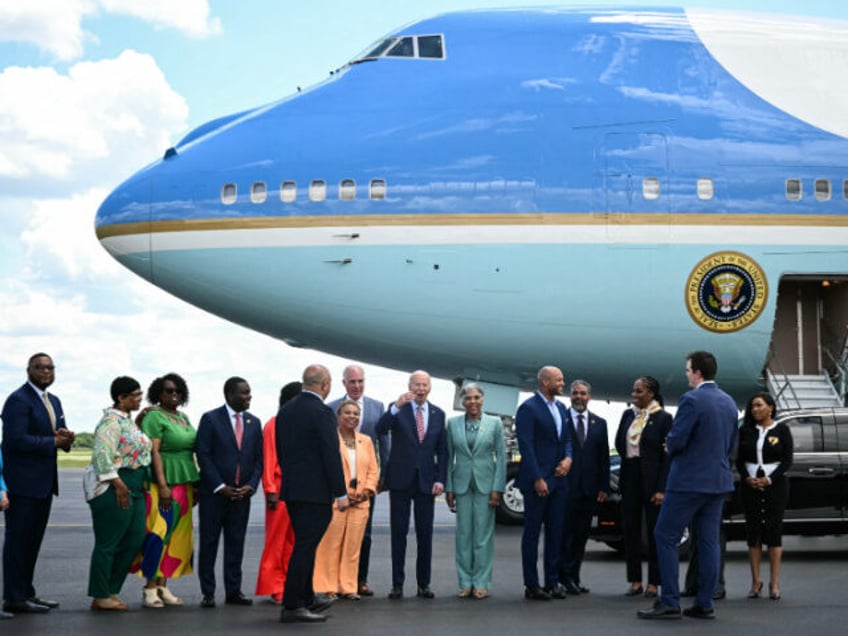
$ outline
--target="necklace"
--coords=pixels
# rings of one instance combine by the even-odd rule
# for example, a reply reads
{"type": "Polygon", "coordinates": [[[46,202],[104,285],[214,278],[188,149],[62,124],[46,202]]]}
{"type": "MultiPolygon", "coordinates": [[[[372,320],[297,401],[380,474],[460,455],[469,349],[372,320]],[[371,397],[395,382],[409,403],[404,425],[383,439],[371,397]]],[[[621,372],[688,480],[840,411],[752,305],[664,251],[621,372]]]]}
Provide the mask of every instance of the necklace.
{"type": "Polygon", "coordinates": [[[348,448],[355,448],[356,442],[355,438],[350,440],[343,439],[344,445],[348,448]]]}
{"type": "Polygon", "coordinates": [[[476,432],[480,429],[481,420],[470,420],[466,414],[465,425],[466,431],[471,432],[476,432]]]}

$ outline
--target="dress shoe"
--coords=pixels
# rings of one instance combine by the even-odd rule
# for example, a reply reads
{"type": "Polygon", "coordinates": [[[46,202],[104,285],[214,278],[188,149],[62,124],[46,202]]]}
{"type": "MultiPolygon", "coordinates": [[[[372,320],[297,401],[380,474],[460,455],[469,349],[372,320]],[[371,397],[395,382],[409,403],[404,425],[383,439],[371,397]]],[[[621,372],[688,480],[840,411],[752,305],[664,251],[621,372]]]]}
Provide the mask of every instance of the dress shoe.
{"type": "Polygon", "coordinates": [[[525,588],[524,595],[525,599],[532,600],[547,601],[551,600],[551,597],[545,590],[538,586],[529,586],[525,588]]]}
{"type": "Polygon", "coordinates": [[[403,590],[401,586],[394,585],[391,589],[388,595],[388,599],[397,600],[403,598],[403,590]]]}
{"type": "Polygon", "coordinates": [[[27,599],[29,601],[36,604],[45,606],[50,609],[54,609],[60,607],[60,602],[53,600],[48,600],[42,599],[36,596],[34,596],[27,599]]]}
{"type": "Polygon", "coordinates": [[[27,613],[45,613],[49,612],[49,608],[43,605],[37,604],[27,600],[22,601],[8,601],[4,603],[3,608],[4,612],[11,612],[12,614],[27,613]]]}
{"type": "Polygon", "coordinates": [[[370,588],[366,582],[360,582],[358,586],[358,594],[361,596],[365,596],[367,597],[374,596],[374,591],[370,588]]]}
{"type": "Polygon", "coordinates": [[[642,595],[644,590],[643,586],[639,584],[639,586],[635,588],[631,587],[626,591],[624,595],[629,597],[638,596],[642,595]]]}
{"type": "Polygon", "coordinates": [[[558,584],[554,586],[549,586],[545,588],[545,592],[549,595],[551,599],[562,600],[567,599],[567,593],[565,588],[561,585],[558,584]]]}
{"type": "Polygon", "coordinates": [[[306,607],[310,612],[317,613],[324,611],[334,604],[337,598],[335,595],[317,594],[316,593],[311,604],[306,607]]]}
{"type": "Polygon", "coordinates": [[[715,619],[715,610],[712,608],[704,608],[698,605],[692,605],[691,607],[685,608],[682,612],[683,615],[687,617],[703,619],[715,619]]]}
{"type": "Polygon", "coordinates": [[[433,599],[435,595],[432,591],[429,585],[419,586],[417,592],[417,597],[425,599],[433,599]]]}
{"type": "Polygon", "coordinates": [[[725,588],[721,587],[719,587],[714,591],[713,596],[713,600],[722,600],[726,598],[726,592],[725,588]]]}
{"type": "Polygon", "coordinates": [[[128,611],[129,607],[127,604],[118,599],[108,598],[103,599],[93,599],[90,608],[93,611],[128,611]]]}
{"type": "Polygon", "coordinates": [[[322,614],[310,611],[308,608],[303,607],[295,609],[284,609],[281,611],[280,622],[284,623],[299,622],[322,622],[326,621],[326,616],[322,614]]]}
{"type": "Polygon", "coordinates": [[[253,600],[251,598],[245,597],[243,593],[240,591],[235,593],[231,594],[226,597],[225,603],[229,605],[249,606],[253,604],[253,600]]]}
{"type": "Polygon", "coordinates": [[[679,607],[674,607],[665,605],[660,601],[656,601],[650,609],[637,611],[637,617],[644,619],[680,619],[682,615],[679,607]]]}
{"type": "Polygon", "coordinates": [[[215,608],[216,606],[214,595],[203,595],[200,605],[203,608],[215,608]]]}
{"type": "Polygon", "coordinates": [[[577,582],[577,587],[580,593],[582,594],[586,594],[590,593],[590,589],[579,582],[577,582]]]}
{"type": "Polygon", "coordinates": [[[576,582],[571,579],[566,579],[562,585],[562,586],[568,594],[576,596],[581,594],[580,589],[576,582]]]}
{"type": "Polygon", "coordinates": [[[14,614],[13,614],[0,610],[0,620],[5,619],[10,619],[14,618],[14,614]]]}
{"type": "Polygon", "coordinates": [[[687,588],[683,590],[682,590],[680,594],[681,597],[684,598],[695,597],[697,594],[697,590],[696,590],[692,588],[687,588]]]}
{"type": "Polygon", "coordinates": [[[658,593],[657,589],[649,590],[651,589],[646,589],[644,596],[647,598],[651,598],[655,599],[658,598],[658,593]]]}
{"type": "Polygon", "coordinates": [[[763,586],[763,582],[761,580],[757,586],[753,586],[747,595],[747,599],[755,599],[759,598],[762,591],[763,586]]]}
{"type": "Polygon", "coordinates": [[[184,604],[183,600],[175,595],[164,585],[162,586],[157,586],[156,590],[159,597],[165,606],[183,606],[184,604]]]}

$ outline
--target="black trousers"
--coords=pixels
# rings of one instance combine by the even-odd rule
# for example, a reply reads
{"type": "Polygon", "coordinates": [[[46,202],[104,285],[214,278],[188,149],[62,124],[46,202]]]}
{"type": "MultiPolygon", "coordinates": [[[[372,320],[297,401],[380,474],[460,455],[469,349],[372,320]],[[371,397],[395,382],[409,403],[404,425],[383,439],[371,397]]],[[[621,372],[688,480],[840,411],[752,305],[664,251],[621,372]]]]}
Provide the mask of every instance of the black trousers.
{"type": "Polygon", "coordinates": [[[358,583],[367,583],[369,570],[370,555],[372,540],[372,528],[375,504],[377,497],[375,496],[370,498],[369,514],[361,546],[358,573],[358,583]]]}
{"type": "Polygon", "coordinates": [[[332,518],[333,510],[331,503],[322,504],[309,502],[286,501],[286,504],[295,538],[293,549],[288,568],[283,597],[283,606],[287,611],[309,606],[314,600],[314,593],[312,583],[317,548],[332,518]]]}
{"type": "Polygon", "coordinates": [[[639,582],[643,580],[642,573],[642,520],[644,515],[648,542],[648,584],[659,586],[661,582],[654,536],[654,531],[659,515],[660,507],[650,502],[650,498],[645,496],[643,489],[640,462],[639,458],[622,459],[620,481],[622,494],[621,511],[624,534],[627,580],[631,582],[639,582]]]}
{"type": "Polygon", "coordinates": [[[4,599],[9,602],[23,601],[36,595],[33,583],[35,567],[51,511],[52,496],[43,499],[15,495],[9,492],[8,496],[10,505],[5,514],[5,539],[3,551],[3,565],[4,599]]]}
{"type": "Polygon", "coordinates": [[[223,530],[224,540],[224,557],[223,568],[225,592],[228,598],[242,590],[242,567],[244,547],[250,511],[250,498],[237,501],[231,501],[217,494],[201,494],[199,500],[199,540],[198,573],[202,595],[214,595],[216,589],[215,568],[220,537],[223,530]]]}

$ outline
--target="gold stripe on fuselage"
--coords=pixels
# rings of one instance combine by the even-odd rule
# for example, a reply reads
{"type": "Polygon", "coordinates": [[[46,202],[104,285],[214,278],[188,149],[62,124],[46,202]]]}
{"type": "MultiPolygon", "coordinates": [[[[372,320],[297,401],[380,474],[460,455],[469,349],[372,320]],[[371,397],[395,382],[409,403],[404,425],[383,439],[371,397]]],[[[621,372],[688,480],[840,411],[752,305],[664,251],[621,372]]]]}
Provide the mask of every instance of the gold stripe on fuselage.
{"type": "Polygon", "coordinates": [[[823,228],[848,227],[848,215],[735,214],[591,213],[496,213],[492,214],[438,214],[295,216],[234,217],[223,219],[194,219],[130,223],[101,226],[96,229],[97,239],[138,234],[192,231],[211,231],[331,227],[442,226],[487,226],[521,225],[558,226],[566,225],[677,226],[702,226],[819,227],[823,228]]]}

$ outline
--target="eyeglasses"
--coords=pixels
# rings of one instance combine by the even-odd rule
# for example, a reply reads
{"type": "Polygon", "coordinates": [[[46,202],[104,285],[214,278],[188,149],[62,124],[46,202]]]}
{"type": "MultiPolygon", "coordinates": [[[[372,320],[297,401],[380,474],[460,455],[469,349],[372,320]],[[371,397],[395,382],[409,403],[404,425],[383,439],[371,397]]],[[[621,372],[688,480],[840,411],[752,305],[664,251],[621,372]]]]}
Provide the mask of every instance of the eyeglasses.
{"type": "Polygon", "coordinates": [[[172,387],[167,387],[162,390],[162,392],[170,395],[173,394],[178,394],[182,395],[183,391],[178,388],[172,387]]]}
{"type": "Polygon", "coordinates": [[[32,368],[37,371],[53,371],[55,370],[55,366],[53,365],[33,365],[32,368]]]}
{"type": "Polygon", "coordinates": [[[139,398],[143,396],[143,392],[140,390],[131,393],[125,394],[124,393],[124,397],[139,398]]]}

